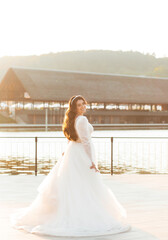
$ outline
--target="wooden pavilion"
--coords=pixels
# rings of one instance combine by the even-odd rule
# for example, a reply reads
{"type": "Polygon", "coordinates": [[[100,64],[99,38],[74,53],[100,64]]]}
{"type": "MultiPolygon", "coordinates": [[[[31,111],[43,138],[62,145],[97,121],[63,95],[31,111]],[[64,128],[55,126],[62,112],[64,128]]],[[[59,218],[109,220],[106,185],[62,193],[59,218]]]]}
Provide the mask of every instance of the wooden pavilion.
{"type": "Polygon", "coordinates": [[[19,122],[39,124],[37,123],[45,123],[46,116],[49,124],[62,123],[65,112],[68,106],[68,102],[71,96],[80,94],[84,96],[88,103],[87,108],[86,115],[91,123],[168,123],[168,100],[167,96],[168,88],[168,78],[161,78],[141,76],[134,76],[115,74],[109,74],[58,70],[38,69],[15,67],[11,67],[6,73],[0,83],[0,111],[5,113],[14,118],[19,122]]]}

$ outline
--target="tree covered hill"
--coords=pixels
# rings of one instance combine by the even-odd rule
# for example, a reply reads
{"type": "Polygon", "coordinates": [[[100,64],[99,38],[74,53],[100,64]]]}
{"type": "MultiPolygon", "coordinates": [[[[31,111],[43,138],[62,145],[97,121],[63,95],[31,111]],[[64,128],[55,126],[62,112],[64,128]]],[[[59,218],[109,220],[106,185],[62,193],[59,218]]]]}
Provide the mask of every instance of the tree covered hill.
{"type": "Polygon", "coordinates": [[[6,72],[8,68],[13,67],[27,67],[47,69],[66,70],[78,71],[87,72],[112,73],[116,74],[137,75],[151,76],[162,77],[168,77],[168,58],[156,58],[154,54],[144,54],[139,52],[129,51],[124,52],[124,51],[98,50],[90,50],[86,51],[75,51],[52,53],[44,54],[40,55],[22,56],[6,56],[0,58],[0,81],[6,72]]]}

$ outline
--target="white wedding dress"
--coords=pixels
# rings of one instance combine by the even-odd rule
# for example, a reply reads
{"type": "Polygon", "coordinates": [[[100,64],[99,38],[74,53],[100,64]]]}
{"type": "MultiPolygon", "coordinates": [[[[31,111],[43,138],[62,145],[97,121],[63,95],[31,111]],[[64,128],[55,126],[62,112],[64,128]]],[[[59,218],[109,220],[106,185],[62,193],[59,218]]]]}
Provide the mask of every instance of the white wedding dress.
{"type": "Polygon", "coordinates": [[[95,169],[90,169],[91,163],[91,159],[98,168],[98,165],[95,156],[94,146],[92,141],[91,134],[94,130],[92,125],[88,121],[86,116],[79,115],[75,120],[75,128],[78,135],[78,141],[70,141],[67,145],[64,155],[60,158],[47,176],[46,176],[37,189],[38,193],[35,199],[28,207],[16,209],[10,215],[10,220],[11,226],[17,229],[23,229],[31,233],[56,236],[68,236],[72,237],[87,236],[96,236],[114,234],[128,231],[132,228],[127,222],[127,213],[123,206],[120,204],[110,188],[104,184],[100,172],[96,172],[95,169]]]}

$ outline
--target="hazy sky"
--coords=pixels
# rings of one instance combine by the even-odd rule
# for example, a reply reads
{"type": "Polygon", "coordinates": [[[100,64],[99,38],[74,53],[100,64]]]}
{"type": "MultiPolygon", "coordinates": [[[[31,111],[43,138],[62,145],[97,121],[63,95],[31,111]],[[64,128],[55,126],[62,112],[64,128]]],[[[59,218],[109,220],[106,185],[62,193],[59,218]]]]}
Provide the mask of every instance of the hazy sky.
{"type": "Polygon", "coordinates": [[[81,50],[102,49],[107,50],[138,51],[144,53],[155,53],[157,57],[161,57],[168,56],[168,0],[59,0],[0,0],[0,56],[19,55],[38,55],[51,52],[71,51],[76,50],[81,50]]]}

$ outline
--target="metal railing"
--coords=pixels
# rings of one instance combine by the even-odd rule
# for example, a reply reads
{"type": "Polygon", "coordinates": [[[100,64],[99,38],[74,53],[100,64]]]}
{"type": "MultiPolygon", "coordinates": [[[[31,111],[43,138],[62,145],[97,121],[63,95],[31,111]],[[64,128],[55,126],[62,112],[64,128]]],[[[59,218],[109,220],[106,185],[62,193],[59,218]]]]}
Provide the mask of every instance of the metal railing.
{"type": "MultiPolygon", "coordinates": [[[[127,172],[132,171],[136,168],[139,172],[144,173],[152,173],[152,171],[155,173],[160,172],[164,173],[168,173],[168,137],[104,137],[92,137],[92,139],[101,140],[101,142],[94,143],[97,144],[101,143],[101,147],[104,148],[102,143],[102,139],[108,140],[108,142],[104,142],[105,151],[100,154],[99,152],[100,146],[96,152],[96,156],[99,160],[99,154],[104,156],[98,162],[100,166],[99,170],[106,171],[106,172],[110,170],[110,174],[127,172]],[[155,144],[152,151],[151,142],[145,140],[153,140],[152,144],[155,144]],[[142,145],[139,153],[138,146],[139,144],[142,145]],[[129,143],[129,147],[127,146],[127,151],[125,151],[125,145],[128,145],[129,143]],[[120,149],[120,145],[122,146],[124,142],[124,146],[120,149]],[[158,139],[163,141],[159,142],[158,143],[158,139]],[[119,144],[117,146],[114,147],[115,144],[119,144]],[[148,145],[148,149],[146,149],[147,143],[148,145]],[[107,161],[103,160],[107,157],[107,161]],[[152,161],[151,156],[154,156],[152,161]],[[144,156],[146,156],[146,161],[144,156]],[[121,140],[125,140],[123,142],[121,140]]],[[[34,151],[30,151],[28,156],[22,158],[18,156],[18,151],[14,155],[12,149],[10,153],[7,149],[9,157],[5,160],[5,140],[1,143],[0,141],[0,155],[2,152],[2,156],[0,156],[0,169],[5,167],[5,161],[9,163],[6,167],[6,172],[9,172],[7,168],[13,169],[15,175],[17,173],[17,169],[25,167],[27,174],[30,170],[31,174],[33,171],[36,177],[39,169],[43,169],[41,172],[45,173],[49,171],[49,167],[53,165],[54,157],[47,156],[45,159],[43,155],[41,158],[38,154],[38,147],[41,153],[44,149],[43,142],[41,142],[42,146],[40,146],[39,139],[51,139],[54,144],[53,139],[61,139],[66,140],[65,144],[67,144],[67,139],[64,137],[43,137],[39,136],[31,137],[18,137],[12,136],[10,137],[0,137],[0,139],[6,139],[8,144],[10,143],[9,139],[32,139],[34,142],[30,142],[33,146],[30,150],[34,149],[34,151]],[[9,164],[13,161],[16,167],[9,164]],[[42,159],[43,157],[46,161],[45,165],[42,159]],[[40,168],[42,166],[42,162],[45,166],[40,168]],[[24,165],[24,161],[27,163],[24,165]]],[[[58,148],[54,146],[54,150],[55,150],[61,153],[58,148]]],[[[15,144],[19,143],[16,141],[11,143],[15,144]]],[[[48,151],[50,155],[50,152],[50,145],[48,151]]],[[[20,143],[24,143],[23,140],[20,143]]],[[[17,144],[15,147],[18,148],[17,144]]],[[[21,172],[24,173],[23,169],[21,172]]],[[[56,146],[59,144],[57,142],[56,146]]],[[[22,150],[24,151],[24,146],[22,150]]]]}

